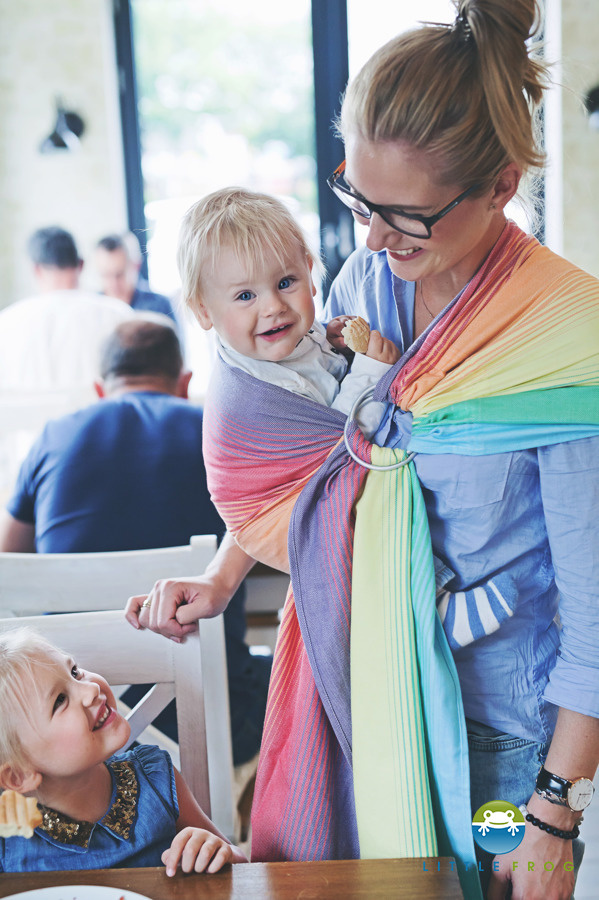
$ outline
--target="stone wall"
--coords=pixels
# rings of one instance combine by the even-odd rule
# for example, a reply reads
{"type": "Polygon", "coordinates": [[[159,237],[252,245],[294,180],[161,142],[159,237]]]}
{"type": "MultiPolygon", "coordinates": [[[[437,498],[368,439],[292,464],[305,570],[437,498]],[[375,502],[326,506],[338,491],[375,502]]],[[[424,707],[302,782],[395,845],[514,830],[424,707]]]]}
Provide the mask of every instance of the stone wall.
{"type": "MultiPolygon", "coordinates": [[[[0,194],[2,206],[0,217],[0,307],[33,292],[34,286],[25,250],[28,236],[37,228],[56,223],[74,233],[82,256],[88,258],[96,240],[106,232],[125,228],[126,222],[123,166],[111,2],[107,0],[60,0],[59,4],[40,0],[0,0],[0,194]],[[75,111],[84,119],[86,128],[79,148],[74,152],[40,155],[39,144],[53,129],[55,121],[55,98],[60,96],[66,108],[75,111]]],[[[89,267],[82,280],[84,287],[96,284],[89,267]]]]}
{"type": "Polygon", "coordinates": [[[590,89],[599,85],[599,3],[595,0],[562,0],[562,133],[563,255],[599,278],[599,131],[590,128],[582,106],[583,98],[590,89]]]}

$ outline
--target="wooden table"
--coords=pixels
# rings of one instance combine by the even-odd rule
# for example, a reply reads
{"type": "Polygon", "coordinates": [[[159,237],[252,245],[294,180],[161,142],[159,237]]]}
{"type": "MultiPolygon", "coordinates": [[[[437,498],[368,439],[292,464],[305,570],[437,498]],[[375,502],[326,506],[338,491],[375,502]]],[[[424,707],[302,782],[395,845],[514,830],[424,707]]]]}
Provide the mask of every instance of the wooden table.
{"type": "MultiPolygon", "coordinates": [[[[155,900],[321,900],[439,900],[464,900],[453,860],[452,859],[349,860],[344,861],[237,864],[213,875],[184,875],[180,871],[172,878],[166,877],[164,868],[110,869],[67,872],[4,874],[0,876],[0,898],[23,891],[58,885],[83,884],[111,886],[123,891],[135,891],[155,900]]],[[[66,890],[63,900],[73,900],[66,890]]],[[[79,894],[78,900],[85,900],[84,895],[79,894]]]]}

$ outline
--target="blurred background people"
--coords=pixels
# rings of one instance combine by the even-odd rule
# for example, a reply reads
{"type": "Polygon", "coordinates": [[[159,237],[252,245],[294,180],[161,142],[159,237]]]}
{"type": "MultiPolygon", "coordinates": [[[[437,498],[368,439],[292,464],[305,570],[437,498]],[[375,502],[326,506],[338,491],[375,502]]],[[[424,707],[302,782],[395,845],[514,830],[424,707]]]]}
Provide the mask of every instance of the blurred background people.
{"type": "MultiPolygon", "coordinates": [[[[96,386],[100,402],[48,423],[21,466],[15,489],[0,524],[0,551],[58,553],[145,549],[187,544],[193,534],[216,534],[220,540],[226,529],[210,499],[202,455],[202,409],[186,400],[191,372],[184,370],[179,342],[173,327],[138,318],[121,324],[105,344],[101,364],[101,379],[96,386]]],[[[245,642],[245,592],[242,585],[224,614],[234,761],[235,765],[249,761],[259,750],[272,658],[268,656],[252,656],[245,642]]],[[[156,723],[174,738],[174,716],[167,711],[156,723]]]]}
{"type": "Polygon", "coordinates": [[[172,305],[167,296],[150,291],[148,284],[140,278],[142,258],[139,242],[133,233],[128,232],[123,235],[114,234],[103,237],[97,244],[95,255],[95,264],[103,293],[120,299],[136,310],[147,310],[167,315],[177,324],[177,320],[172,305]]]}
{"type": "Polygon", "coordinates": [[[117,298],[100,296],[78,288],[83,264],[72,235],[63,229],[53,226],[37,230],[29,240],[28,249],[39,294],[14,303],[0,311],[0,392],[66,390],[89,392],[89,400],[93,395],[93,383],[99,376],[100,345],[117,325],[135,317],[132,309],[117,298]]]}

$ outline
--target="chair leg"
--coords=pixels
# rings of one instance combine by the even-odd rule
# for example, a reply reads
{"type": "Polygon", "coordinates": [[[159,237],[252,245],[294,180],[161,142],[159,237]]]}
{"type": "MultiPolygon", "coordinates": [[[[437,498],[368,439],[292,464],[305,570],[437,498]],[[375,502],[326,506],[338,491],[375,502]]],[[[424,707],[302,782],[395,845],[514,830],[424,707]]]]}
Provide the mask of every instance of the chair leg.
{"type": "Polygon", "coordinates": [[[236,838],[238,843],[248,841],[249,837],[252,805],[259,757],[259,752],[252,759],[234,768],[234,776],[233,789],[236,812],[236,838]]]}

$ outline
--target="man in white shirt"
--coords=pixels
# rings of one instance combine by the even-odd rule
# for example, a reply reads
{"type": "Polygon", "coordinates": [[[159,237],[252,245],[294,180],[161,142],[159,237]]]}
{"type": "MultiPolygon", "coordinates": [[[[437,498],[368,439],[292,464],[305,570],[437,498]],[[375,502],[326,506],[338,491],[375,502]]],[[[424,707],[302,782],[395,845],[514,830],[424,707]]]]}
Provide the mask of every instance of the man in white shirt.
{"type": "Polygon", "coordinates": [[[37,230],[30,239],[28,247],[40,293],[12,304],[0,312],[0,393],[59,391],[71,391],[93,399],[93,382],[99,378],[99,356],[102,343],[120,323],[138,315],[126,304],[118,299],[80,290],[79,283],[83,262],[80,258],[72,235],[57,226],[37,230]]]}

